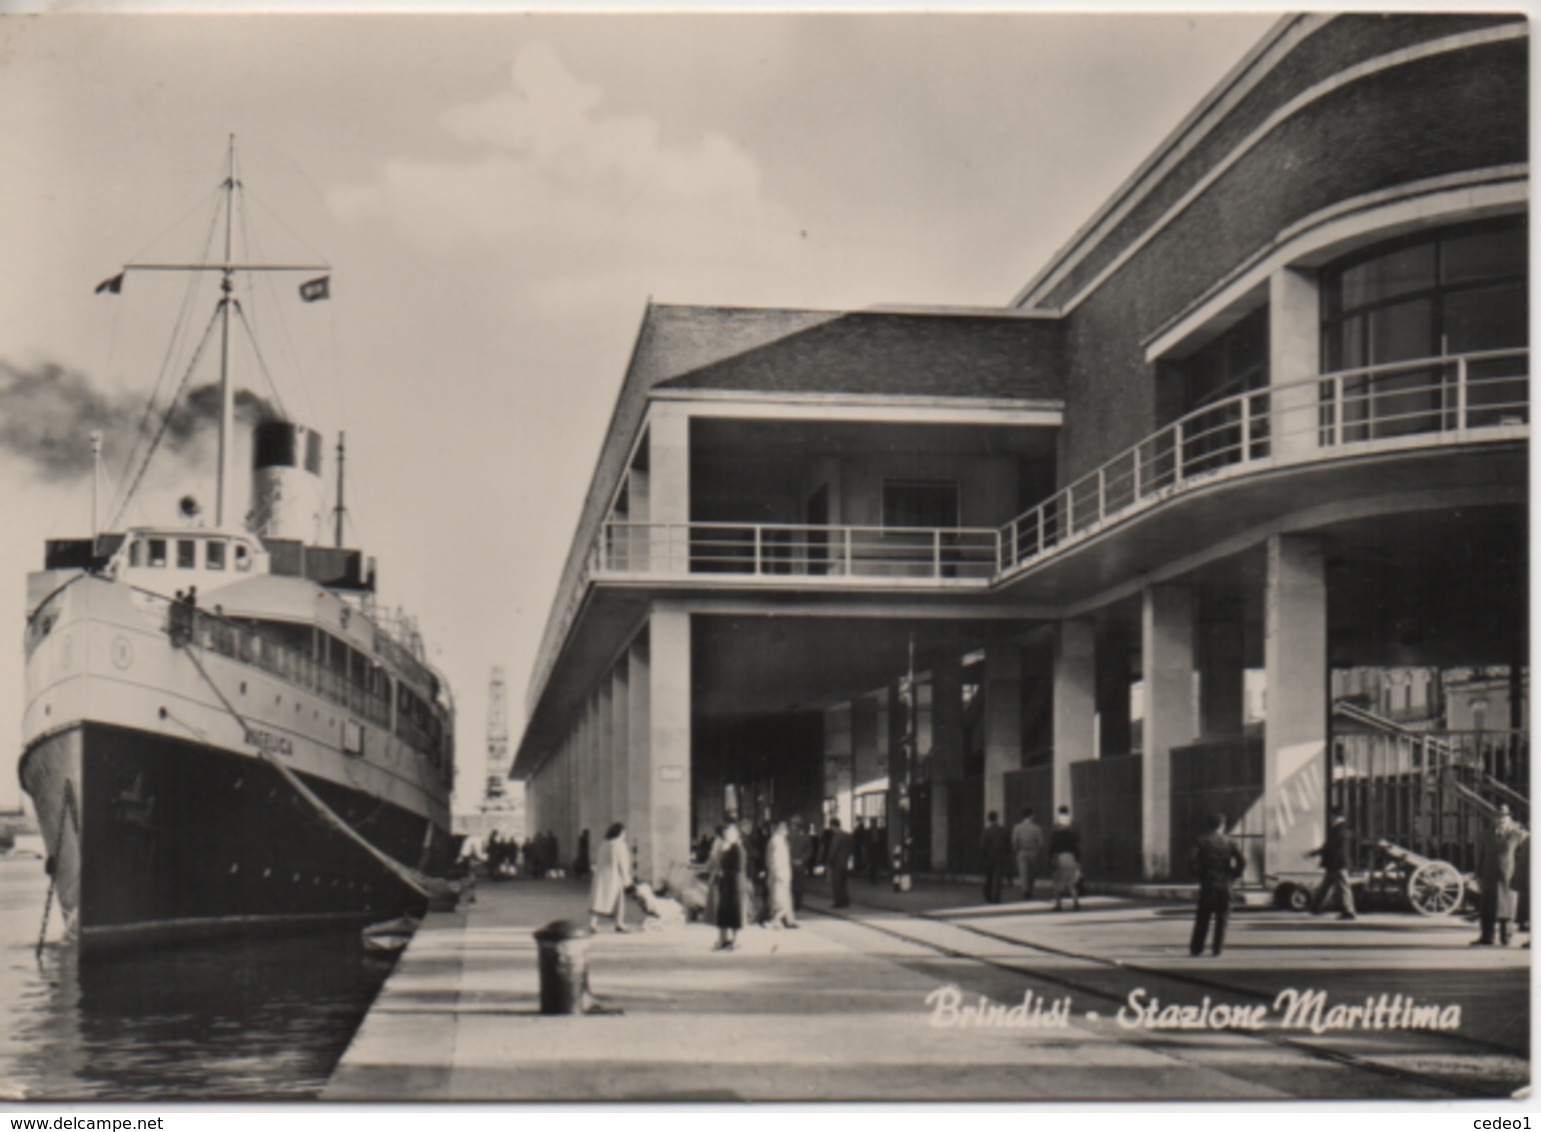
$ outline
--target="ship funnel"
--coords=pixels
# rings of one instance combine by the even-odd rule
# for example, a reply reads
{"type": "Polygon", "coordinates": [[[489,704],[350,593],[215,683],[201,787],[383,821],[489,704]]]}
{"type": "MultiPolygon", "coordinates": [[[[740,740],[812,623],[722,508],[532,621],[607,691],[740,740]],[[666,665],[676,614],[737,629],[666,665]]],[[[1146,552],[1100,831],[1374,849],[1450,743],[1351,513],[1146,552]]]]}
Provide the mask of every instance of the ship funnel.
{"type": "Polygon", "coordinates": [[[321,473],[321,435],[310,428],[284,421],[267,421],[257,426],[254,435],[254,467],[249,527],[263,537],[314,541],[318,536],[324,512],[321,473]]]}

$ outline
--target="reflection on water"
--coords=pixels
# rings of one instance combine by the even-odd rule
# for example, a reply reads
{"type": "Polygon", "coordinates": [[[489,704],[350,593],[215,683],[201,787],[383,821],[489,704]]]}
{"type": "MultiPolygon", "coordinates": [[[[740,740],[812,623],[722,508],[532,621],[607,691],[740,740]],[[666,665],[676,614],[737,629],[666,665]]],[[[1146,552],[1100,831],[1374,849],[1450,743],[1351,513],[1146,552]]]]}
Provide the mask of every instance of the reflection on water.
{"type": "MultiPolygon", "coordinates": [[[[363,951],[357,930],[292,938],[230,941],[91,958],[82,964],[71,950],[50,942],[39,961],[34,951],[48,883],[39,861],[0,860],[0,1099],[101,1099],[150,1101],[176,1099],[302,1099],[318,1095],[390,969],[391,961],[363,951]]],[[[51,934],[58,935],[57,909],[51,934]]]]}

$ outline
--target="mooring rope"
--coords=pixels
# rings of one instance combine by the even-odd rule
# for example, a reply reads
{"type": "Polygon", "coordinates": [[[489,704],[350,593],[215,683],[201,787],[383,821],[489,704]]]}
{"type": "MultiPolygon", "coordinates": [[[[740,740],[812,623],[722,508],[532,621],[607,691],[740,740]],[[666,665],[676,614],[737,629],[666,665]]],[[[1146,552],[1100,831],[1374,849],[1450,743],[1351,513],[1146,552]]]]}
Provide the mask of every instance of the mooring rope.
{"type": "Polygon", "coordinates": [[[60,853],[67,826],[65,818],[74,826],[79,837],[80,827],[72,780],[66,777],[63,795],[62,807],[64,812],[61,816],[59,830],[55,840],[54,850],[49,859],[49,869],[50,881],[46,897],[35,954],[40,961],[46,942],[46,934],[56,887],[60,853]]]}
{"type": "MultiPolygon", "coordinates": [[[[260,759],[273,767],[307,803],[311,805],[322,820],[365,850],[405,885],[424,897],[447,894],[454,891],[447,882],[426,875],[396,860],[375,846],[334,811],[291,769],[262,748],[247,740],[260,759]]],[[[246,720],[225,696],[204,667],[189,641],[183,650],[224,707],[241,726],[245,737],[252,733],[246,720]]]]}

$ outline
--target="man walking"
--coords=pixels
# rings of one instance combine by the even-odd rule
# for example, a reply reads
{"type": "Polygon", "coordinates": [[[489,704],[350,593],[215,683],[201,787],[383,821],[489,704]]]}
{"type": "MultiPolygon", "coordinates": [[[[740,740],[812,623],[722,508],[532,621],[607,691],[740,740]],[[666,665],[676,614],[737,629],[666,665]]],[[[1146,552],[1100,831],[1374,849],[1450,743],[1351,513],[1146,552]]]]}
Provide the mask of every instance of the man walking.
{"type": "Polygon", "coordinates": [[[985,871],[984,896],[988,903],[1000,903],[1006,874],[1011,864],[1011,839],[1004,827],[1000,825],[998,813],[992,810],[987,817],[987,824],[981,838],[980,849],[985,871]]]}
{"type": "Polygon", "coordinates": [[[1061,911],[1063,898],[1068,895],[1072,898],[1074,911],[1080,911],[1079,899],[1083,880],[1081,868],[1081,845],[1078,831],[1073,826],[1068,806],[1061,805],[1058,809],[1048,846],[1055,899],[1055,912],[1061,911]]]}
{"type": "Polygon", "coordinates": [[[1015,854],[1019,878],[1021,882],[1024,900],[1029,901],[1033,899],[1036,867],[1044,847],[1044,833],[1034,820],[1034,811],[1030,807],[1024,810],[1022,819],[1012,830],[1012,848],[1015,854]]]}
{"type": "Polygon", "coordinates": [[[1190,944],[1190,954],[1195,957],[1202,955],[1212,920],[1214,925],[1212,953],[1216,958],[1221,955],[1232,902],[1232,884],[1245,871],[1245,861],[1236,842],[1226,834],[1226,816],[1216,813],[1210,819],[1208,831],[1198,839],[1190,858],[1192,871],[1199,881],[1200,887],[1195,922],[1190,944]]]}
{"type": "Polygon", "coordinates": [[[794,816],[789,824],[788,842],[791,861],[792,899],[794,911],[801,911],[806,877],[812,863],[810,859],[813,852],[813,841],[800,817],[794,816]]]}
{"type": "Polygon", "coordinates": [[[1334,892],[1338,895],[1341,905],[1340,920],[1354,921],[1357,917],[1348,871],[1350,866],[1351,841],[1346,819],[1340,814],[1334,814],[1331,818],[1326,838],[1322,846],[1306,855],[1318,857],[1324,870],[1324,877],[1313,898],[1311,908],[1312,914],[1320,914],[1324,904],[1334,892]]]}

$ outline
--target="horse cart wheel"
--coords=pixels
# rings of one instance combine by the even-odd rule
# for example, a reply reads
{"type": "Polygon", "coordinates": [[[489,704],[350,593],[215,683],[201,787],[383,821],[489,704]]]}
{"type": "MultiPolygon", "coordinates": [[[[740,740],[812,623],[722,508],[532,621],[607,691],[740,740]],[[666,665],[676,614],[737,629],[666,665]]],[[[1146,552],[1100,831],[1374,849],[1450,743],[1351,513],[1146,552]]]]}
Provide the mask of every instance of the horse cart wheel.
{"type": "Polygon", "coordinates": [[[1448,862],[1433,860],[1419,865],[1409,877],[1407,885],[1408,900],[1414,910],[1425,916],[1448,916],[1460,907],[1464,899],[1465,881],[1461,873],[1448,862]]]}
{"type": "Polygon", "coordinates": [[[1282,887],[1278,895],[1281,905],[1295,912],[1304,912],[1309,910],[1311,902],[1312,894],[1307,888],[1296,884],[1289,884],[1282,887]]]}

